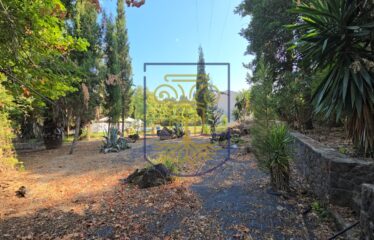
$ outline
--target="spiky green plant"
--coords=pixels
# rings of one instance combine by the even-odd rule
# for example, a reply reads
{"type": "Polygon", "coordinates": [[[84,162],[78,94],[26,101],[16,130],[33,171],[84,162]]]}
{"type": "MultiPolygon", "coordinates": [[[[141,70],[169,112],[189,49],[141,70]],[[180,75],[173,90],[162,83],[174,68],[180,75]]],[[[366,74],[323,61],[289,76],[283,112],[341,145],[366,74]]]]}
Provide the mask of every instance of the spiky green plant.
{"type": "Polygon", "coordinates": [[[271,182],[274,189],[281,190],[288,190],[289,178],[290,146],[292,139],[289,135],[286,125],[281,123],[276,123],[276,115],[274,111],[274,103],[272,87],[273,80],[271,76],[271,71],[268,64],[261,57],[254,76],[254,85],[251,91],[251,100],[253,108],[254,122],[251,132],[252,136],[252,146],[255,154],[260,166],[270,172],[271,182]]]}
{"type": "Polygon", "coordinates": [[[105,153],[112,152],[120,152],[118,151],[129,149],[130,147],[127,142],[125,138],[121,137],[118,137],[118,130],[119,129],[111,127],[113,128],[110,128],[109,132],[106,137],[105,135],[105,141],[104,139],[103,144],[100,151],[105,153]]]}
{"type": "Polygon", "coordinates": [[[308,0],[301,3],[293,12],[300,14],[300,21],[288,27],[295,30],[296,42],[295,46],[300,51],[302,60],[306,64],[310,65],[317,71],[327,71],[326,75],[314,94],[317,112],[324,112],[327,117],[335,114],[339,119],[343,114],[348,117],[348,129],[353,142],[367,153],[374,151],[374,40],[373,36],[374,28],[374,1],[350,0],[331,0],[327,1],[319,0],[308,0]]]}
{"type": "Polygon", "coordinates": [[[236,101],[233,113],[235,120],[240,120],[246,116],[249,116],[250,112],[250,90],[243,90],[239,92],[239,93],[236,97],[236,101]]]}
{"type": "Polygon", "coordinates": [[[280,190],[288,190],[289,186],[290,171],[291,151],[290,145],[293,140],[289,133],[286,124],[275,124],[271,126],[271,127],[265,138],[265,144],[267,151],[265,160],[264,164],[270,172],[271,178],[271,183],[274,188],[280,190]]]}
{"type": "Polygon", "coordinates": [[[164,164],[167,169],[173,174],[177,174],[179,171],[179,165],[181,162],[181,161],[178,157],[176,158],[172,158],[166,154],[160,154],[160,155],[153,159],[151,159],[152,163],[150,166],[157,164],[164,164]]]}

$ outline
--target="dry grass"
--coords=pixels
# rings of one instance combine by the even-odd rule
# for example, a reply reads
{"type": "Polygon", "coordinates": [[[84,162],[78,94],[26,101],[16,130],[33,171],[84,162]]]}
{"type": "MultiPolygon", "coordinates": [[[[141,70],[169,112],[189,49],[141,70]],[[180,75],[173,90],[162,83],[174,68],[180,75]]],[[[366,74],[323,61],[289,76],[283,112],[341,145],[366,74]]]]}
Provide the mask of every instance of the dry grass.
{"type": "MultiPolygon", "coordinates": [[[[118,184],[119,180],[124,178],[137,167],[141,167],[145,162],[140,158],[135,158],[131,155],[131,150],[124,151],[119,153],[103,154],[99,154],[100,141],[93,142],[80,142],[77,147],[76,151],[73,156],[68,154],[69,145],[64,145],[61,149],[39,151],[35,152],[19,154],[19,159],[24,162],[26,170],[23,172],[9,171],[0,173],[0,219],[16,215],[21,215],[34,212],[42,208],[54,207],[63,210],[80,208],[79,199],[89,197],[93,199],[101,196],[107,192],[112,191],[114,186],[118,184]],[[16,197],[15,192],[21,186],[25,186],[27,190],[26,198],[20,198],[16,197]]],[[[138,142],[132,145],[133,149],[142,147],[143,142],[138,142]]]]}

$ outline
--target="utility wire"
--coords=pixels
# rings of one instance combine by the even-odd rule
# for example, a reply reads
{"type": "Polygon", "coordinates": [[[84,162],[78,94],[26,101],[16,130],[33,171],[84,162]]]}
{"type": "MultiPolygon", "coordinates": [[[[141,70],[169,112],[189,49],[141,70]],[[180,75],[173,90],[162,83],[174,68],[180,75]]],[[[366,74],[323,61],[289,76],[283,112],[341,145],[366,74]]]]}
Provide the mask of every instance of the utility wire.
{"type": "Polygon", "coordinates": [[[211,0],[212,4],[211,11],[210,19],[209,28],[208,35],[209,33],[208,38],[208,42],[210,46],[210,39],[211,33],[212,21],[214,10],[214,8],[215,4],[214,6],[215,1],[213,0],[211,0]]]}
{"type": "Polygon", "coordinates": [[[225,31],[226,26],[229,13],[231,9],[232,1],[230,0],[228,0],[228,5],[226,14],[224,19],[224,23],[222,29],[219,42],[219,50],[218,48],[219,53],[218,55],[219,57],[221,53],[221,49],[222,43],[223,35],[225,31]]]}
{"type": "Polygon", "coordinates": [[[199,44],[201,44],[199,29],[199,11],[198,4],[198,0],[195,0],[196,14],[195,13],[196,26],[198,41],[199,44]]]}

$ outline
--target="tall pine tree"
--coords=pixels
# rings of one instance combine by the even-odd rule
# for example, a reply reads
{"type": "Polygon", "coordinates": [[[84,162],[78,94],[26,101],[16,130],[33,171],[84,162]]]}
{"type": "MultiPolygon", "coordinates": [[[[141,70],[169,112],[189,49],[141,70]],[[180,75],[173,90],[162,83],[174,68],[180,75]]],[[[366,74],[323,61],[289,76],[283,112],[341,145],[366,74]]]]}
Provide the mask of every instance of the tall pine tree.
{"type": "Polygon", "coordinates": [[[89,0],[80,0],[75,3],[75,9],[71,12],[73,25],[70,30],[76,37],[87,39],[89,46],[85,52],[76,52],[72,55],[72,59],[79,67],[82,81],[75,87],[80,90],[68,95],[65,99],[68,110],[75,118],[75,137],[70,152],[73,153],[75,143],[78,139],[80,132],[80,127],[90,123],[89,122],[95,117],[95,109],[100,103],[99,88],[101,84],[100,79],[98,76],[98,69],[99,59],[101,58],[100,41],[101,32],[99,24],[97,23],[98,13],[100,9],[99,4],[89,0]]]}
{"type": "Polygon", "coordinates": [[[107,111],[107,115],[109,119],[109,128],[111,123],[116,123],[119,119],[121,114],[122,104],[120,77],[119,78],[120,68],[118,54],[118,40],[117,35],[115,29],[115,25],[110,17],[109,19],[103,14],[104,19],[105,31],[105,47],[104,54],[105,52],[107,70],[106,77],[105,85],[106,95],[105,108],[107,111]]]}
{"type": "Polygon", "coordinates": [[[121,112],[122,122],[121,129],[123,135],[124,129],[124,120],[128,115],[130,109],[131,97],[132,93],[131,89],[132,85],[132,72],[131,59],[129,53],[129,47],[127,31],[126,24],[126,19],[124,5],[124,0],[117,0],[117,9],[116,26],[118,42],[118,63],[120,70],[119,77],[119,81],[121,88],[121,112]]]}
{"type": "Polygon", "coordinates": [[[203,50],[201,46],[200,46],[198,52],[199,50],[199,56],[197,68],[196,92],[195,98],[197,107],[197,111],[198,115],[201,119],[202,126],[202,133],[206,122],[206,117],[208,105],[207,99],[208,89],[208,80],[209,80],[205,70],[205,62],[203,50]]]}

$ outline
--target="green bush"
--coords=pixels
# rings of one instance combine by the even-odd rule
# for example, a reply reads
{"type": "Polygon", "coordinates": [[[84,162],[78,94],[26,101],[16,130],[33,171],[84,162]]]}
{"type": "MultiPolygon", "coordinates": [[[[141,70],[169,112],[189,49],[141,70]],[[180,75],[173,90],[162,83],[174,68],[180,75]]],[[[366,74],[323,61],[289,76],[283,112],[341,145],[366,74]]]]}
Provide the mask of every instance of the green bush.
{"type": "Polygon", "coordinates": [[[291,152],[290,145],[292,141],[292,137],[290,136],[287,128],[285,124],[274,124],[270,129],[265,139],[265,143],[267,150],[267,157],[264,164],[270,172],[271,176],[271,183],[273,187],[279,190],[288,190],[289,184],[290,169],[289,167],[291,159],[291,152]]]}
{"type": "Polygon", "coordinates": [[[23,169],[23,165],[20,163],[18,161],[15,154],[12,142],[13,134],[10,122],[7,117],[7,114],[3,112],[0,112],[0,169],[2,168],[6,168],[10,167],[12,168],[18,165],[20,165],[19,169],[23,169]]]}
{"type": "Polygon", "coordinates": [[[166,158],[163,162],[164,165],[168,168],[170,172],[174,174],[178,173],[178,169],[177,165],[174,160],[170,159],[171,158],[166,158]]]}
{"type": "Polygon", "coordinates": [[[251,95],[251,100],[253,108],[254,119],[254,123],[251,130],[252,136],[252,147],[260,166],[270,172],[271,178],[271,183],[274,188],[278,190],[288,190],[290,170],[289,171],[290,155],[290,144],[292,139],[288,132],[287,126],[282,123],[277,123],[277,116],[274,109],[276,109],[272,84],[273,82],[270,69],[261,57],[259,62],[257,71],[254,76],[255,84],[252,88],[251,95]]]}
{"type": "Polygon", "coordinates": [[[202,133],[203,134],[210,134],[210,129],[208,125],[204,125],[201,127],[202,131],[201,129],[202,133]]]}
{"type": "Polygon", "coordinates": [[[156,158],[151,160],[152,163],[155,164],[160,164],[160,163],[165,165],[165,167],[169,169],[169,170],[172,174],[176,174],[180,171],[178,169],[178,165],[179,159],[177,158],[172,158],[169,156],[165,154],[161,154],[156,158]]]}
{"type": "Polygon", "coordinates": [[[11,168],[16,167],[20,170],[24,170],[23,164],[17,160],[13,145],[12,140],[14,136],[10,121],[8,111],[13,107],[12,104],[13,99],[9,93],[5,89],[2,85],[2,76],[0,73],[0,100],[1,98],[0,105],[0,172],[2,168],[11,168]]]}
{"type": "Polygon", "coordinates": [[[329,215],[328,211],[317,201],[314,201],[311,205],[312,210],[322,219],[326,219],[329,215]]]}
{"type": "Polygon", "coordinates": [[[341,0],[328,1],[311,0],[303,2],[290,12],[300,15],[299,21],[289,27],[292,31],[301,33],[295,35],[295,43],[291,48],[295,47],[302,57],[300,63],[311,67],[311,74],[325,72],[323,77],[314,94],[315,112],[322,113],[327,117],[346,118],[346,126],[353,143],[357,148],[359,153],[369,156],[374,152],[374,100],[373,93],[374,79],[373,34],[374,30],[373,17],[374,5],[372,1],[353,0],[349,1],[341,0]]]}

